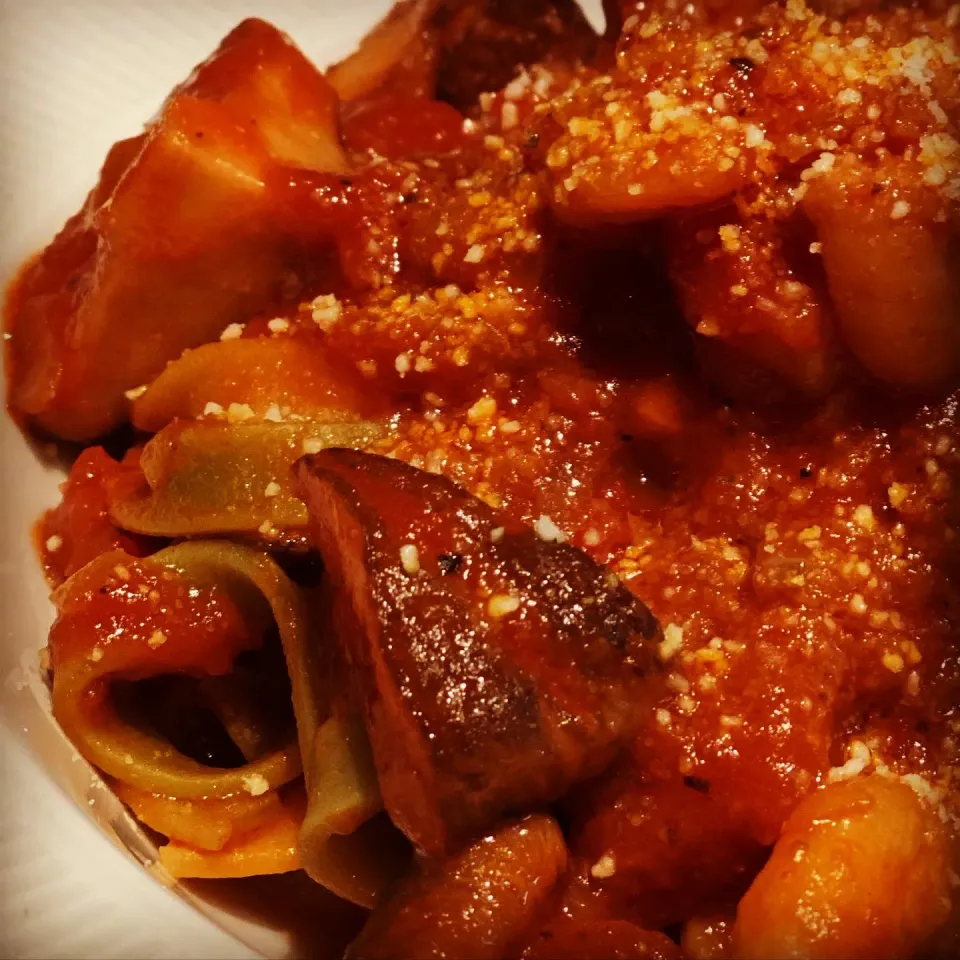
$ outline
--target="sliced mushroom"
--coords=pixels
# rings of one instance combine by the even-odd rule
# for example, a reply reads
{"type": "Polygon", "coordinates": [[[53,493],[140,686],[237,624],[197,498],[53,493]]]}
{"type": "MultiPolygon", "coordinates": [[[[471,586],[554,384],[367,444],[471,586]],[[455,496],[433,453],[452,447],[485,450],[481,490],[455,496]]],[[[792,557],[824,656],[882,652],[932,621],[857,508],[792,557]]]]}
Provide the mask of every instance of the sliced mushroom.
{"type": "Polygon", "coordinates": [[[446,479],[384,457],[334,449],[300,459],[297,468],[299,494],[308,506],[312,534],[334,579],[340,602],[340,640],[362,701],[385,809],[417,847],[439,856],[492,825],[504,813],[530,809],[562,796],[573,782],[600,773],[634,731],[648,698],[644,676],[653,672],[658,625],[649,610],[602,567],[571,545],[544,541],[446,479]]]}

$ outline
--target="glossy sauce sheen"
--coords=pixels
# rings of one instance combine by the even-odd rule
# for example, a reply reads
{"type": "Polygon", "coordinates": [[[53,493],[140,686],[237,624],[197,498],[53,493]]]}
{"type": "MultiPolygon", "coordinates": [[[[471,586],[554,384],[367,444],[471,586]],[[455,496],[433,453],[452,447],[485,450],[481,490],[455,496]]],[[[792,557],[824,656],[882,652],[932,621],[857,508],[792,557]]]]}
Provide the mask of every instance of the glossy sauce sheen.
{"type": "MultiPolygon", "coordinates": [[[[51,667],[55,673],[66,669],[68,663],[96,665],[97,672],[115,678],[131,680],[170,673],[227,674],[237,653],[260,642],[246,631],[241,612],[217,586],[201,587],[157,564],[136,561],[121,552],[105,553],[81,572],[83,592],[60,593],[64,599],[50,637],[51,667]]],[[[106,686],[100,683],[90,705],[106,695],[106,686]]]]}

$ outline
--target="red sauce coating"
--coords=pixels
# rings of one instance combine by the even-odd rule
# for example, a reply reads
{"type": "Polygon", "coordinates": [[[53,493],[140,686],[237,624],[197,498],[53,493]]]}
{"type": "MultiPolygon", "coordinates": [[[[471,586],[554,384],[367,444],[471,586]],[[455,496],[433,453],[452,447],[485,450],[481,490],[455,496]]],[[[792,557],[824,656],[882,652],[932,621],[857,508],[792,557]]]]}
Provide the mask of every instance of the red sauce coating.
{"type": "Polygon", "coordinates": [[[108,492],[110,485],[128,476],[138,476],[138,451],[132,450],[120,464],[98,446],[83,451],[74,463],[66,480],[61,486],[61,502],[54,508],[47,511],[36,525],[35,537],[48,580],[56,586],[101,554],[120,549],[134,556],[142,556],[151,551],[151,540],[120,530],[110,519],[108,512],[108,492]]]}
{"type": "MultiPolygon", "coordinates": [[[[129,680],[176,673],[196,676],[221,675],[229,672],[238,652],[258,646],[262,637],[249,633],[242,613],[221,587],[199,585],[165,566],[116,552],[105,553],[82,570],[79,581],[58,595],[58,616],[49,637],[50,661],[55,678],[59,669],[83,673],[84,663],[94,666],[98,676],[129,680]]],[[[95,711],[108,695],[108,683],[100,682],[91,687],[85,700],[85,707],[95,711]]]]}

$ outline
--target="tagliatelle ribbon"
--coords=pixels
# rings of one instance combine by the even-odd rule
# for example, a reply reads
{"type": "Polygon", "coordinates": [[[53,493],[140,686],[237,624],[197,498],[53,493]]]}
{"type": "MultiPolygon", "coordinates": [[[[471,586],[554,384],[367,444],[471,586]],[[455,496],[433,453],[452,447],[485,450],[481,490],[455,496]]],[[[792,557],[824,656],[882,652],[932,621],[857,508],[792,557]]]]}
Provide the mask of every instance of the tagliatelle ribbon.
{"type": "Polygon", "coordinates": [[[119,551],[99,557],[68,580],[55,594],[59,615],[50,636],[54,715],[83,756],[121,784],[118,793],[146,823],[171,837],[162,861],[175,876],[236,876],[304,867],[312,878],[342,897],[370,906],[409,852],[385,818],[375,817],[382,805],[363,725],[352,718],[332,671],[336,657],[319,632],[305,596],[266,552],[226,541],[190,541],[172,546],[142,560],[119,551]],[[239,652],[257,647],[271,620],[277,626],[287,662],[300,750],[291,742],[233,769],[208,767],[178,751],[171,743],[123,718],[109,699],[110,682],[177,673],[200,677],[226,676],[239,652]],[[302,756],[307,798],[301,806],[285,787],[300,773],[302,756]],[[296,820],[298,839],[291,854],[291,824],[296,820]]]}
{"type": "Polygon", "coordinates": [[[175,537],[258,531],[265,522],[281,529],[306,527],[306,508],[292,493],[291,465],[305,452],[315,452],[329,446],[363,448],[383,434],[383,427],[369,422],[329,423],[304,422],[239,424],[230,425],[215,421],[173,421],[145,445],[141,458],[144,479],[133,489],[126,481],[110,490],[110,513],[115,523],[128,530],[158,536],[175,537]]]}
{"type": "Polygon", "coordinates": [[[49,638],[54,675],[53,706],[55,717],[85,758],[110,776],[152,793],[179,798],[225,797],[240,792],[263,792],[293,780],[301,769],[293,742],[236,769],[211,768],[183,754],[166,740],[122,718],[111,701],[109,687],[113,680],[135,680],[168,674],[198,676],[226,674],[240,651],[257,647],[269,622],[269,606],[245,589],[238,577],[214,576],[190,543],[168,548],[148,559],[136,559],[121,552],[105,553],[73,575],[53,596],[60,613],[49,638]]]}
{"type": "Polygon", "coordinates": [[[297,840],[304,813],[304,798],[302,789],[283,799],[278,813],[258,827],[247,832],[236,841],[216,851],[199,850],[174,840],[160,849],[160,862],[174,878],[236,878],[289,872],[301,868],[301,862],[297,849],[297,840]]]}
{"type": "Polygon", "coordinates": [[[303,335],[215,341],[188,351],[167,366],[132,404],[131,421],[137,429],[153,434],[177,418],[200,419],[210,408],[228,411],[232,405],[262,420],[269,410],[273,417],[292,409],[302,418],[317,422],[346,422],[386,415],[386,405],[366,387],[356,369],[332,362],[316,337],[303,335]]]}

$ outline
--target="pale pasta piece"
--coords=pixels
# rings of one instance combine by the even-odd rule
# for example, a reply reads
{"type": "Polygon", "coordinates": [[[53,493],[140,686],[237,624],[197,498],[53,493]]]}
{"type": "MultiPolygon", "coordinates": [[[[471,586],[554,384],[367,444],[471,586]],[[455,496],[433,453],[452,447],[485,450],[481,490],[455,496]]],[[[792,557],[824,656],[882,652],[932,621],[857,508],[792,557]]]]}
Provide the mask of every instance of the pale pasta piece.
{"type": "Polygon", "coordinates": [[[902,958],[914,956],[945,920],[952,906],[947,834],[935,811],[908,785],[897,779],[875,776],[833,784],[807,798],[790,817],[769,861],[739,904],[734,936],[734,956],[748,960],[783,958],[902,958]]]}

